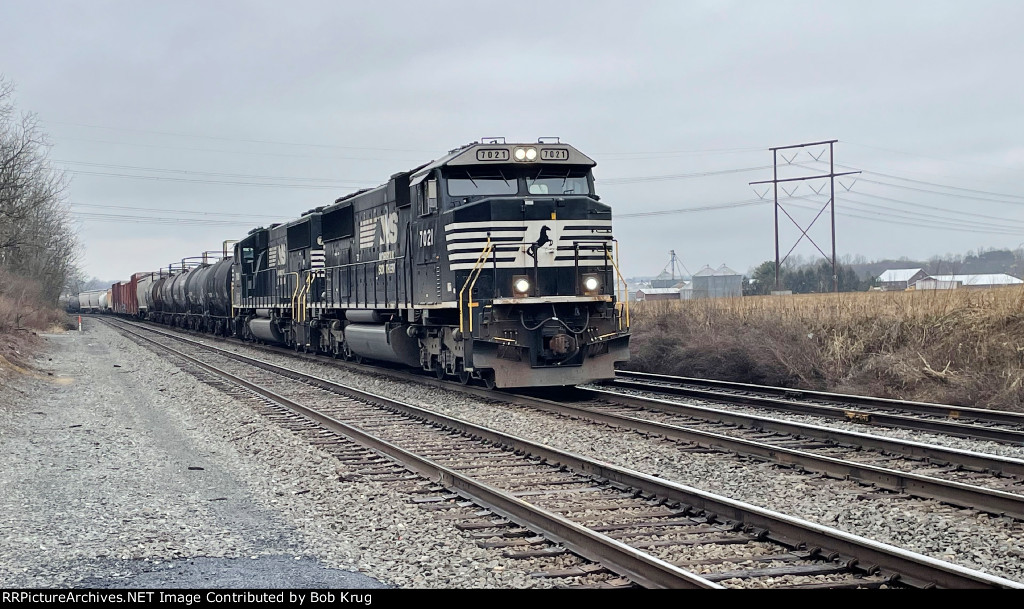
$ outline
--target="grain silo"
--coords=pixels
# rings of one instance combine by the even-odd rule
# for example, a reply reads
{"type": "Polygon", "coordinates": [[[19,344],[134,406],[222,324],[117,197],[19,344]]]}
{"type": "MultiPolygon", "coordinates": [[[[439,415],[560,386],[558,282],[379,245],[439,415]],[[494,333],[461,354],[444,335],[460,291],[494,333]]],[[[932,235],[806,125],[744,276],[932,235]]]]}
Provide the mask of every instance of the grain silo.
{"type": "Polygon", "coordinates": [[[692,283],[692,299],[742,297],[742,276],[723,264],[717,269],[706,266],[692,276],[692,283]]]}

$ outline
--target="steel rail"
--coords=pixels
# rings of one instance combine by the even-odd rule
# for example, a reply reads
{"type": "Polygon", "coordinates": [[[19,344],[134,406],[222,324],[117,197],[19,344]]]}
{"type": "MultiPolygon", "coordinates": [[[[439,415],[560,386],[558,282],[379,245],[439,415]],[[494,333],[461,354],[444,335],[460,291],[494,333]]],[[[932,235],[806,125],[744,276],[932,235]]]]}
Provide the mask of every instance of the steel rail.
{"type": "Polygon", "coordinates": [[[858,411],[838,406],[831,406],[802,401],[743,394],[739,394],[677,386],[659,385],[638,381],[616,379],[607,386],[657,393],[693,397],[706,400],[785,410],[859,423],[919,431],[928,431],[972,439],[989,440],[1018,445],[1024,444],[1024,431],[985,427],[940,420],[932,420],[865,410],[858,411]]]}
{"type": "MultiPolygon", "coordinates": [[[[222,377],[316,422],[325,428],[350,438],[398,461],[419,475],[438,482],[462,496],[502,516],[534,530],[580,555],[599,563],[641,585],[651,588],[705,588],[720,589],[724,587],[560,516],[519,499],[510,494],[412,453],[364,431],[333,418],[187,354],[122,327],[120,329],[181,358],[215,375],[222,377]]],[[[315,385],[326,386],[362,401],[423,418],[434,415],[431,411],[418,409],[391,399],[306,375],[283,367],[289,376],[298,375],[315,385]]],[[[447,418],[443,425],[475,437],[473,426],[463,428],[464,422],[447,418]]],[[[240,361],[248,361],[262,368],[274,365],[237,354],[224,352],[219,354],[240,361]]],[[[167,336],[209,350],[221,353],[221,349],[171,335],[167,336]]]]}
{"type": "MultiPolygon", "coordinates": [[[[800,467],[839,478],[851,478],[890,490],[1024,520],[1024,495],[887,468],[831,457],[824,457],[804,451],[675,425],[658,423],[635,417],[605,413],[589,408],[574,406],[512,392],[486,390],[398,370],[371,368],[374,372],[448,390],[453,389],[485,399],[494,399],[498,394],[512,403],[568,416],[585,417],[609,425],[629,428],[770,460],[784,465],[800,467]]],[[[863,447],[923,460],[935,461],[991,473],[1024,478],[1024,460],[980,453],[909,441],[749,415],[736,415],[728,411],[683,405],[654,398],[640,398],[603,389],[576,389],[582,395],[611,399],[623,404],[643,408],[655,408],[663,411],[751,428],[863,447]]],[[[320,359],[286,349],[274,349],[285,356],[311,361],[320,359]]],[[[163,328],[147,327],[151,332],[166,332],[163,328]]]]}
{"type": "Polygon", "coordinates": [[[1024,427],[1024,414],[1020,413],[981,408],[902,400],[869,396],[777,387],[743,383],[629,371],[616,371],[616,376],[622,378],[643,379],[697,385],[716,388],[739,390],[779,396],[786,398],[812,398],[849,404],[901,410],[944,417],[951,419],[969,418],[997,423],[1011,424],[1024,427]]]}
{"type": "MultiPolygon", "coordinates": [[[[851,567],[858,566],[866,572],[882,571],[890,575],[892,581],[919,587],[1024,589],[1023,584],[950,563],[690,487],[560,450],[350,387],[170,334],[174,338],[237,360],[273,368],[301,378],[314,385],[330,388],[351,397],[400,412],[584,474],[637,489],[701,511],[763,529],[766,538],[791,546],[823,549],[846,558],[851,567]]],[[[394,451],[393,457],[412,456],[417,468],[423,467],[465,493],[478,492],[481,496],[502,501],[495,511],[501,515],[538,514],[550,520],[553,537],[581,555],[615,569],[604,559],[594,558],[595,544],[619,553],[626,564],[620,566],[629,578],[640,577],[638,581],[668,587],[721,587],[715,583],[654,558],[631,557],[632,548],[598,533],[509,496],[501,491],[409,453],[398,447],[323,415],[314,414],[333,425],[378,444],[381,450],[394,451]],[[653,572],[643,572],[648,565],[658,568],[653,572]]],[[[159,345],[163,349],[174,352],[215,374],[233,376],[165,345],[159,345]]],[[[240,379],[243,385],[272,400],[292,401],[240,379]]],[[[315,412],[296,403],[301,411],[315,412]]]]}
{"type": "MultiPolygon", "coordinates": [[[[946,502],[951,504],[1024,520],[1024,495],[867,464],[837,458],[818,455],[809,452],[677,425],[658,422],[625,415],[605,413],[589,408],[565,405],[550,401],[531,398],[531,407],[569,416],[584,417],[612,426],[623,427],[672,439],[695,443],[703,447],[717,449],[757,457],[784,465],[800,467],[842,479],[849,478],[913,496],[946,502]]],[[[1024,467],[1024,461],[1007,460],[1019,467],[1024,467]]]]}
{"type": "Polygon", "coordinates": [[[729,424],[811,438],[901,454],[910,457],[945,462],[971,468],[1024,478],[1024,460],[952,448],[900,439],[872,435],[855,431],[847,431],[823,426],[794,422],[702,406],[681,403],[650,397],[645,397],[621,393],[604,387],[599,389],[580,389],[583,395],[596,399],[612,400],[617,403],[643,408],[656,408],[667,412],[729,424]]]}

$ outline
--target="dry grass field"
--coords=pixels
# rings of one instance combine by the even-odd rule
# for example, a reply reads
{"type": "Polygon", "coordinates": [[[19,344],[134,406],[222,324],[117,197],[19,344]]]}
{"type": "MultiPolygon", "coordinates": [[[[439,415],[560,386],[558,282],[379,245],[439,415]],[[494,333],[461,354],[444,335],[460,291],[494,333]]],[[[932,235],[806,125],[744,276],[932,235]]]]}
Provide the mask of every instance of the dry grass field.
{"type": "Polygon", "coordinates": [[[1019,411],[1024,411],[1024,288],[1011,287],[985,290],[952,290],[793,295],[693,301],[635,303],[631,309],[633,336],[631,369],[670,374],[854,393],[1019,411]]]}

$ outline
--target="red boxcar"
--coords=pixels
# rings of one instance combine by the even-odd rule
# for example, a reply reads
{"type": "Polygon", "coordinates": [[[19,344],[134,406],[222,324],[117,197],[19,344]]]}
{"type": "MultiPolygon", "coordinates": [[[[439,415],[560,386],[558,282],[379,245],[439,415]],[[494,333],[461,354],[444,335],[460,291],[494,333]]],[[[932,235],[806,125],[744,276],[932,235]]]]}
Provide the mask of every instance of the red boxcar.
{"type": "Polygon", "coordinates": [[[111,301],[111,308],[114,313],[136,316],[138,313],[137,287],[138,277],[141,273],[132,274],[131,280],[126,282],[120,282],[112,285],[111,301]]]}

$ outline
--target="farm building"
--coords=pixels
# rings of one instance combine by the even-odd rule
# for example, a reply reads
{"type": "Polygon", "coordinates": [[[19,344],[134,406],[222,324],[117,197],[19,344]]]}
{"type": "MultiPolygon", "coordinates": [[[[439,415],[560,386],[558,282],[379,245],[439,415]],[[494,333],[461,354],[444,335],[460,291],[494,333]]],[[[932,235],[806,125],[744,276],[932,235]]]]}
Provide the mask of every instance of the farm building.
{"type": "Polygon", "coordinates": [[[696,299],[742,297],[742,276],[723,264],[717,269],[712,269],[708,265],[693,275],[688,288],[689,296],[683,294],[682,299],[696,299]]]}
{"type": "Polygon", "coordinates": [[[674,273],[670,274],[668,271],[664,271],[651,280],[650,283],[653,288],[670,288],[675,287],[682,281],[682,277],[677,277],[674,273]]]}
{"type": "Polygon", "coordinates": [[[883,291],[901,291],[915,286],[917,281],[928,278],[927,272],[920,268],[914,269],[892,269],[884,271],[877,279],[883,291]]]}
{"type": "Polygon", "coordinates": [[[641,288],[636,291],[636,301],[673,300],[680,300],[680,292],[679,288],[673,288],[669,287],[659,288],[652,287],[650,288],[641,288]]]}
{"type": "Polygon", "coordinates": [[[927,276],[917,281],[914,285],[916,290],[956,289],[961,287],[972,288],[990,288],[1024,284],[1024,280],[1003,273],[995,274],[955,275],[943,275],[927,276]]]}

